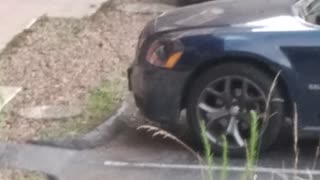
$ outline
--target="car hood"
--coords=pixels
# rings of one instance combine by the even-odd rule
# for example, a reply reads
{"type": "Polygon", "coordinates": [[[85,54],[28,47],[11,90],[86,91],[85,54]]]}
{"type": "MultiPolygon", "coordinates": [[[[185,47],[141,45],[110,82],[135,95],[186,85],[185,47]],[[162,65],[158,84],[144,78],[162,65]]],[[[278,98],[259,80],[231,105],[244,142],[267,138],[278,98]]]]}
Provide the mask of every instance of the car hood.
{"type": "Polygon", "coordinates": [[[157,32],[174,30],[188,28],[206,27],[219,26],[227,26],[243,24],[248,24],[248,25],[252,22],[259,22],[260,20],[277,17],[282,17],[282,20],[287,20],[289,16],[293,19],[292,6],[295,3],[291,0],[222,0],[218,1],[213,1],[190,6],[188,6],[164,13],[158,17],[151,23],[153,27],[153,32],[157,32]]]}

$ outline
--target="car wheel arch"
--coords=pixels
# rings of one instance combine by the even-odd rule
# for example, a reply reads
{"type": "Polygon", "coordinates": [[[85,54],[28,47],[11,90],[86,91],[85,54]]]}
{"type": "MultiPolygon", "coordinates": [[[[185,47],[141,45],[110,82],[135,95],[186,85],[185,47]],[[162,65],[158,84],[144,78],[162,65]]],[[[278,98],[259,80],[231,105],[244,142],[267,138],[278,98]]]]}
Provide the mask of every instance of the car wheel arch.
{"type": "MultiPolygon", "coordinates": [[[[186,107],[187,99],[189,93],[193,84],[199,76],[209,70],[210,68],[224,64],[233,63],[241,63],[251,65],[267,74],[270,78],[274,78],[277,74],[278,72],[275,67],[273,67],[264,62],[266,61],[259,58],[247,56],[223,56],[225,57],[214,59],[212,59],[203,63],[199,65],[195,68],[187,80],[183,89],[183,93],[180,106],[181,110],[185,108],[186,107]]],[[[287,112],[286,116],[287,116],[291,117],[293,113],[293,102],[294,102],[293,98],[290,94],[289,92],[289,88],[285,79],[281,73],[279,76],[279,82],[280,88],[283,94],[283,95],[288,101],[284,102],[286,103],[286,107],[285,112],[287,112]]]]}

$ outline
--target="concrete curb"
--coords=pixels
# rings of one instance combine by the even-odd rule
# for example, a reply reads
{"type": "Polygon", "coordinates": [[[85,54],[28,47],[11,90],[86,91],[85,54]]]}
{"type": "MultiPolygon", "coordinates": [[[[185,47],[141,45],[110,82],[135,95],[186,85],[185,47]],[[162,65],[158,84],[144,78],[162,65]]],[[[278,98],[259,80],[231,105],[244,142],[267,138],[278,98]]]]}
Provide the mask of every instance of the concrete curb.
{"type": "Polygon", "coordinates": [[[96,128],[92,131],[84,135],[77,138],[69,138],[53,140],[31,140],[27,142],[34,145],[47,146],[62,148],[68,149],[81,150],[92,149],[104,145],[118,135],[126,126],[124,119],[127,118],[126,113],[130,107],[130,104],[128,100],[129,96],[125,98],[125,99],[119,109],[103,123],[96,128]]]}

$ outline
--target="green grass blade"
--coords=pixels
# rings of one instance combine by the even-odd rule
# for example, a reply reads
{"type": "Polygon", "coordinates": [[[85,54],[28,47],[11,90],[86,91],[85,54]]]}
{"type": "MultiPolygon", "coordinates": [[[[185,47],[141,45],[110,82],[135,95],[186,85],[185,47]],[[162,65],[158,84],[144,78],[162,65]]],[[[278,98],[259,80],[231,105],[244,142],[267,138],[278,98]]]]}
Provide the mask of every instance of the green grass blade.
{"type": "Polygon", "coordinates": [[[251,119],[250,139],[249,148],[249,157],[248,162],[249,168],[253,168],[255,166],[257,158],[257,152],[259,136],[258,131],[258,117],[256,112],[254,111],[250,111],[251,119]]]}
{"type": "Polygon", "coordinates": [[[249,147],[248,147],[246,152],[247,156],[247,160],[246,171],[242,179],[245,180],[252,179],[253,177],[253,170],[256,164],[257,160],[259,141],[258,122],[258,117],[256,112],[252,110],[250,111],[251,121],[250,134],[249,147]]]}
{"type": "Polygon", "coordinates": [[[223,160],[223,164],[221,165],[223,165],[222,169],[221,180],[227,180],[228,174],[228,144],[226,136],[223,136],[223,158],[222,156],[223,160]]]}
{"type": "Polygon", "coordinates": [[[207,133],[206,126],[206,125],[204,121],[200,121],[200,123],[201,137],[204,145],[205,157],[206,160],[209,168],[208,168],[207,172],[208,176],[208,180],[213,180],[213,155],[211,145],[207,136],[206,131],[207,133]]]}

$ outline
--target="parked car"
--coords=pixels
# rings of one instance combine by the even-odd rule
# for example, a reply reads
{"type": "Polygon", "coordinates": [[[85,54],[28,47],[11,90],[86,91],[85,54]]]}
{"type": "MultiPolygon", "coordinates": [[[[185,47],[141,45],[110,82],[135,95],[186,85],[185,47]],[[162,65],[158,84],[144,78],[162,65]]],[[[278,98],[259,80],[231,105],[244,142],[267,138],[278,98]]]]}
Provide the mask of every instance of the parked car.
{"type": "Polygon", "coordinates": [[[200,142],[200,134],[199,121],[205,121],[208,136],[215,153],[221,153],[222,149],[223,137],[227,137],[230,155],[244,155],[250,136],[251,125],[250,111],[258,113],[258,127],[261,143],[261,150],[265,150],[271,146],[278,137],[285,119],[293,119],[294,114],[298,114],[298,121],[299,133],[320,133],[320,29],[318,25],[320,0],[294,2],[289,0],[253,1],[245,1],[214,1],[185,7],[164,14],[149,23],[145,28],[140,36],[136,58],[128,71],[130,86],[137,105],[144,114],[150,119],[169,126],[173,126],[177,123],[181,110],[186,109],[190,128],[200,142]]]}

